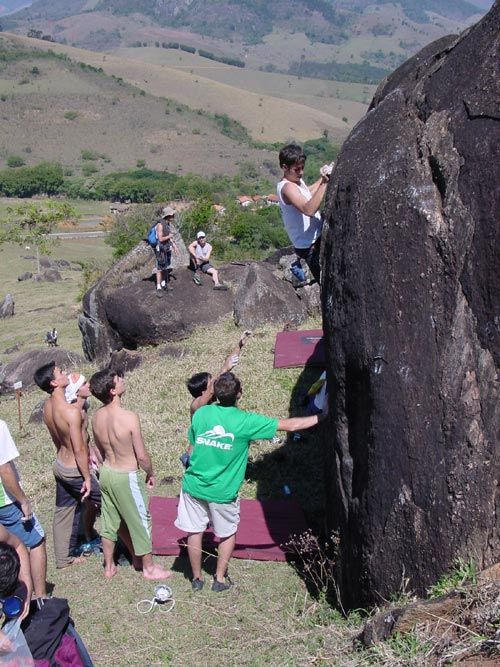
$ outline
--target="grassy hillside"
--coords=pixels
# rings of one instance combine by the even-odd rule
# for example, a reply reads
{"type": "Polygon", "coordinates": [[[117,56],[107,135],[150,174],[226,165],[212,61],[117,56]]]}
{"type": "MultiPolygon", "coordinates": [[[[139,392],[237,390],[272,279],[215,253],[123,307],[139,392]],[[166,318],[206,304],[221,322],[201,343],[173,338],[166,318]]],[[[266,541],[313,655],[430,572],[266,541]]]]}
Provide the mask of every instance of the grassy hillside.
{"type": "MultiPolygon", "coordinates": [[[[132,134],[118,133],[133,144],[138,131],[143,149],[141,159],[146,157],[147,164],[158,164],[146,153],[151,146],[164,146],[168,141],[168,151],[162,157],[170,156],[169,169],[173,160],[181,164],[201,150],[206,162],[206,156],[214,154],[215,165],[206,163],[200,173],[223,171],[226,160],[234,155],[229,152],[229,145],[221,140],[220,145],[208,145],[202,115],[196,124],[187,113],[183,119],[170,115],[160,123],[156,115],[153,130],[146,109],[136,107],[137,100],[145,106],[149,106],[148,94],[157,98],[170,98],[194,109],[199,108],[213,114],[226,114],[242,123],[257,141],[286,141],[292,138],[303,140],[320,136],[326,131],[334,141],[342,140],[363,112],[363,107],[356,105],[349,109],[350,117],[346,114],[347,122],[343,120],[344,110],[337,116],[335,112],[324,111],[274,96],[255,93],[242,87],[220,83],[185,70],[175,69],[159,63],[152,64],[108,54],[101,54],[71,47],[22,37],[10,37],[14,42],[23,47],[35,46],[44,51],[53,50],[102,70],[106,74],[123,79],[140,89],[131,92],[127,99],[133,107],[134,124],[132,134]],[[189,133],[199,128],[199,133],[193,135],[193,142],[189,133]],[[172,126],[174,121],[180,123],[180,128],[172,126]],[[218,154],[224,163],[216,163],[218,154]]],[[[78,84],[65,74],[60,84],[59,77],[35,82],[31,80],[19,87],[18,71],[9,80],[10,91],[15,91],[14,98],[21,94],[19,90],[31,91],[35,97],[48,92],[45,84],[50,84],[49,94],[63,95],[69,85],[72,99],[78,92],[78,84]]],[[[87,109],[94,121],[105,116],[117,125],[122,114],[117,114],[110,102],[120,96],[115,85],[106,78],[96,74],[105,89],[99,92],[106,97],[106,111],[99,106],[100,114],[87,109]]],[[[92,107],[100,100],[86,88],[84,95],[84,102],[92,107]]],[[[256,153],[242,148],[241,159],[256,159],[256,153]]],[[[164,114],[164,101],[157,100],[158,114],[164,114]]],[[[101,134],[96,144],[106,135],[101,134]]],[[[76,111],[73,107],[63,111],[76,111]]],[[[103,131],[113,131],[111,126],[103,131]]],[[[239,68],[231,68],[240,73],[239,68]]]]}
{"type": "MultiPolygon", "coordinates": [[[[261,168],[265,160],[273,159],[267,151],[260,151],[224,136],[216,122],[206,115],[201,115],[173,101],[164,99],[172,88],[166,83],[161,89],[154,85],[154,94],[149,94],[138,88],[82,64],[48,54],[10,49],[4,52],[5,59],[0,61],[0,107],[3,131],[0,138],[0,164],[3,168],[13,156],[30,166],[44,160],[58,161],[75,174],[109,171],[132,168],[143,161],[146,166],[159,170],[180,171],[195,171],[203,175],[238,172],[243,161],[251,161],[261,168]]],[[[89,60],[96,66],[103,64],[102,57],[94,54],[89,60]]],[[[135,83],[141,83],[141,76],[155,78],[143,67],[135,83]]],[[[126,74],[126,66],[121,60],[122,68],[115,75],[126,74]]],[[[0,36],[0,49],[10,41],[0,36]]],[[[23,49],[28,40],[16,44],[23,49]]],[[[313,136],[321,134],[319,127],[313,136]]],[[[184,96],[186,101],[195,99],[184,96]]]]}

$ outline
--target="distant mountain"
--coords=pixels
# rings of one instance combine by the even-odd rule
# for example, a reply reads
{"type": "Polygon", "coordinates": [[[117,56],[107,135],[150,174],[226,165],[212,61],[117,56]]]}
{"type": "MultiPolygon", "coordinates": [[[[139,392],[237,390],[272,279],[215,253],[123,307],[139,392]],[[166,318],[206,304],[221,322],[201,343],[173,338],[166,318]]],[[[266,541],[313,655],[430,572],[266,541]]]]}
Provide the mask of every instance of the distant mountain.
{"type": "Polygon", "coordinates": [[[0,16],[1,16],[15,12],[24,7],[26,7],[32,4],[32,0],[0,0],[0,16]]]}
{"type": "MultiPolygon", "coordinates": [[[[22,20],[58,20],[84,12],[107,12],[119,16],[142,14],[160,25],[187,29],[200,34],[220,38],[242,37],[249,43],[255,43],[278,28],[288,31],[302,31],[319,41],[335,44],[347,39],[352,28],[362,13],[390,4],[399,5],[407,18],[418,23],[429,23],[428,11],[450,19],[462,21],[478,13],[478,3],[483,6],[489,0],[474,0],[475,4],[465,0],[294,0],[287,2],[281,0],[98,0],[90,10],[88,0],[38,0],[11,18],[15,21],[22,20]]],[[[13,3],[21,0],[2,0],[13,3]]]]}

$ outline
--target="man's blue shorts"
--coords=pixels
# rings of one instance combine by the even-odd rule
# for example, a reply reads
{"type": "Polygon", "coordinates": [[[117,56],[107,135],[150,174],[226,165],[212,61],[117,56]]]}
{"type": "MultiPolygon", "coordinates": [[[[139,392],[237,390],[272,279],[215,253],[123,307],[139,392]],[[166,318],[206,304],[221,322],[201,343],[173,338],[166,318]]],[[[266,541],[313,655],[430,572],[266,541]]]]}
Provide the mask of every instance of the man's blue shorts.
{"type": "Polygon", "coordinates": [[[41,543],[45,536],[44,531],[35,514],[32,517],[29,521],[21,521],[24,516],[17,503],[9,504],[0,509],[0,523],[10,532],[18,537],[24,544],[28,548],[35,548],[41,543]]]}

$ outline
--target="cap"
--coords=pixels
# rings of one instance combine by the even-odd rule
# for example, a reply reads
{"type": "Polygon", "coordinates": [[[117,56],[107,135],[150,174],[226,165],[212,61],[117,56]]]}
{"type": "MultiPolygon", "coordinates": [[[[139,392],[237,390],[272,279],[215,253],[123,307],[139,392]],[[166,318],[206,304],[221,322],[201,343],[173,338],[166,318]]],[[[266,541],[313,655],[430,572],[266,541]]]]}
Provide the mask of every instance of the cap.
{"type": "Polygon", "coordinates": [[[162,209],[161,217],[163,218],[168,217],[175,216],[176,212],[172,207],[168,206],[162,209]]]}
{"type": "Polygon", "coordinates": [[[196,238],[198,239],[202,237],[205,237],[206,235],[204,231],[198,231],[196,238]]]}
{"type": "Polygon", "coordinates": [[[67,402],[70,403],[74,402],[77,398],[77,393],[80,388],[85,384],[86,380],[83,374],[77,373],[73,373],[68,375],[69,383],[65,389],[65,397],[67,402]]]}

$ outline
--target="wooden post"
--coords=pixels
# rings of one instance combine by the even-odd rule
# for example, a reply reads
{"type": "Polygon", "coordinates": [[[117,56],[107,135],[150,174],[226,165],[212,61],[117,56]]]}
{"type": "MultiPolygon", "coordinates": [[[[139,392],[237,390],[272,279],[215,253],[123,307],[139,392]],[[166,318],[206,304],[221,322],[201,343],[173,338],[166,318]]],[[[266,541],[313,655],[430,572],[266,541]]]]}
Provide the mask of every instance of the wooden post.
{"type": "Polygon", "coordinates": [[[22,430],[22,425],[21,404],[21,400],[22,390],[21,392],[22,386],[22,381],[21,381],[14,383],[13,387],[15,388],[18,412],[19,429],[22,430]]]}

